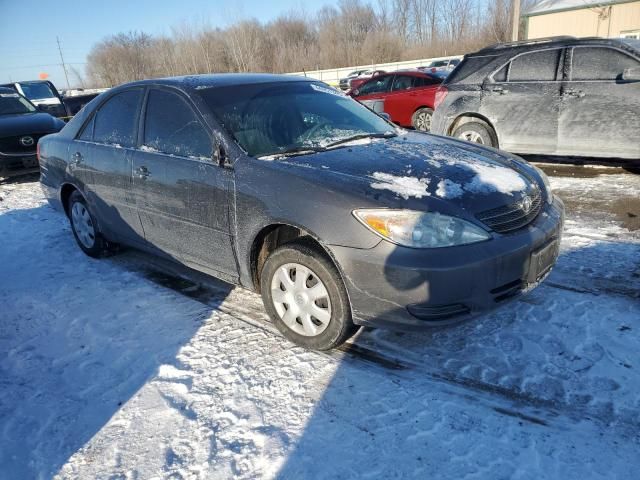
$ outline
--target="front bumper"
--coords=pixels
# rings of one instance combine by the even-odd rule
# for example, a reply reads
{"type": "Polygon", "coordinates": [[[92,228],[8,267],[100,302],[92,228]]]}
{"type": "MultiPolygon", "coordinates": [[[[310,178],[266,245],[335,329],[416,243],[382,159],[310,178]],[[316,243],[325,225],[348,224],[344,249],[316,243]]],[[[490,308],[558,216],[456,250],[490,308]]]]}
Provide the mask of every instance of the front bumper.
{"type": "Polygon", "coordinates": [[[0,152],[0,176],[9,176],[37,171],[39,167],[37,157],[35,153],[19,154],[6,154],[0,152]]]}
{"type": "MultiPolygon", "coordinates": [[[[504,302],[534,288],[541,279],[530,276],[533,262],[532,253],[544,251],[546,245],[557,245],[561,236],[564,219],[564,206],[558,198],[551,204],[547,204],[534,221],[526,227],[514,233],[503,235],[496,234],[492,240],[472,245],[425,250],[402,247],[383,241],[371,249],[358,249],[336,246],[329,247],[342,270],[351,303],[354,322],[361,325],[406,329],[443,325],[468,319],[495,308],[504,302]]],[[[557,251],[552,253],[551,263],[555,262],[557,251]]]]}

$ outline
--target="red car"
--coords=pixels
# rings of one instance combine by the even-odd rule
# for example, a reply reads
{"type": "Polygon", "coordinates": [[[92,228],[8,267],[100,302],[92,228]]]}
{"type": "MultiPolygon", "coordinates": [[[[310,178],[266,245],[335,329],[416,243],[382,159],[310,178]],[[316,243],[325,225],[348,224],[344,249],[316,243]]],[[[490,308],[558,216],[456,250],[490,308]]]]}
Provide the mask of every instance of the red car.
{"type": "Polygon", "coordinates": [[[351,90],[359,88],[363,84],[372,78],[388,73],[383,70],[376,70],[368,72],[358,77],[354,78],[350,81],[350,86],[351,90]]]}
{"type": "Polygon", "coordinates": [[[404,127],[411,127],[421,131],[429,131],[431,127],[431,118],[433,113],[436,91],[441,84],[443,80],[434,75],[418,71],[400,71],[374,77],[365,82],[357,88],[351,89],[348,94],[375,111],[387,113],[393,122],[404,127]]]}

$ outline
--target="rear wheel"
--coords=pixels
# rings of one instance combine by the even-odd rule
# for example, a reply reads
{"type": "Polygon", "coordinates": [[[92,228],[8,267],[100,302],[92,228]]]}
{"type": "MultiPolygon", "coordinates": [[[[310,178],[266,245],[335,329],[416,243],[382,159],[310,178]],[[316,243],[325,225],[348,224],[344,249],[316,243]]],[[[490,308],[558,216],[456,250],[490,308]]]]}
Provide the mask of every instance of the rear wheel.
{"type": "Polygon", "coordinates": [[[419,131],[430,132],[432,123],[433,110],[427,107],[416,110],[412,117],[412,126],[419,131]]]}
{"type": "Polygon", "coordinates": [[[78,191],[74,191],[71,195],[68,202],[68,213],[73,233],[77,243],[84,253],[92,257],[97,258],[105,255],[108,251],[108,244],[100,232],[95,218],[91,213],[85,199],[78,191]]]}
{"type": "Polygon", "coordinates": [[[267,259],[262,270],[260,283],[263,300],[266,309],[275,324],[285,337],[296,344],[309,349],[326,350],[334,348],[345,342],[355,332],[356,328],[352,321],[350,306],[347,293],[337,268],[319,249],[304,244],[290,243],[277,248],[267,259]]]}
{"type": "Polygon", "coordinates": [[[468,122],[461,125],[455,129],[452,135],[453,137],[470,142],[497,148],[498,144],[496,135],[491,127],[483,123],[472,121],[473,122],[468,122]]]}

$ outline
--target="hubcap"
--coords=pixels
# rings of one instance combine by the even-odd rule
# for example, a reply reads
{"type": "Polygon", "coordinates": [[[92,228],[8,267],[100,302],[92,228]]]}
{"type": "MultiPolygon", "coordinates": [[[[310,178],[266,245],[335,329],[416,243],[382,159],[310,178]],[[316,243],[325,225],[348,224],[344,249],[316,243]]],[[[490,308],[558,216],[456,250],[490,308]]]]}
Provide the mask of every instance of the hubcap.
{"type": "Polygon", "coordinates": [[[95,242],[95,230],[89,212],[83,204],[79,202],[75,202],[72,207],[71,215],[73,228],[78,238],[84,247],[89,249],[93,247],[95,242]]]}
{"type": "Polygon", "coordinates": [[[459,139],[465,140],[469,142],[481,144],[485,143],[481,135],[478,133],[474,131],[462,131],[458,136],[459,139]]]}
{"type": "Polygon", "coordinates": [[[327,288],[315,273],[306,266],[295,263],[289,263],[278,268],[271,281],[271,294],[273,304],[278,314],[288,328],[300,335],[307,336],[316,336],[322,333],[327,327],[331,318],[331,305],[327,288]]]}
{"type": "Polygon", "coordinates": [[[420,112],[416,117],[416,122],[415,129],[422,131],[430,131],[431,125],[432,115],[427,112],[420,112]]]}

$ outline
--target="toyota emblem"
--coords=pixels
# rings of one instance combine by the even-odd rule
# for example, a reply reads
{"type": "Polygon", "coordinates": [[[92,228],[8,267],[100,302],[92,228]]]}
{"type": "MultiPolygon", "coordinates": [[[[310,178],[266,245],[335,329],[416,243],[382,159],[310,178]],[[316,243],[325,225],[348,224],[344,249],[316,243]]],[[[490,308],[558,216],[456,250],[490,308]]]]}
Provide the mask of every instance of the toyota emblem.
{"type": "Polygon", "coordinates": [[[528,196],[524,196],[521,201],[520,204],[521,208],[525,214],[529,213],[532,207],[532,199],[528,196]]]}
{"type": "Polygon", "coordinates": [[[19,139],[19,140],[22,145],[26,147],[33,146],[35,142],[34,143],[34,138],[30,136],[24,136],[19,139]]]}

